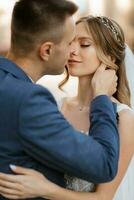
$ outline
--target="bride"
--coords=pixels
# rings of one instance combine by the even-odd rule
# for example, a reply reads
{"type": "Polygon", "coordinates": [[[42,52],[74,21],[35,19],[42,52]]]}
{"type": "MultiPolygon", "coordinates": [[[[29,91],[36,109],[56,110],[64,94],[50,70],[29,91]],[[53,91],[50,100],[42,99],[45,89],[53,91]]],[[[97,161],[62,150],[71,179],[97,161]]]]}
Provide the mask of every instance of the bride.
{"type": "Polygon", "coordinates": [[[79,82],[78,85],[78,93],[75,97],[69,98],[64,98],[59,102],[59,107],[64,115],[68,120],[76,129],[80,130],[86,135],[90,125],[89,119],[90,109],[89,104],[92,98],[92,91],[90,85],[93,75],[100,63],[104,63],[109,68],[116,70],[118,78],[118,83],[117,90],[113,97],[111,97],[117,105],[119,131],[120,135],[120,155],[118,172],[116,178],[111,182],[97,185],[75,177],[72,177],[65,173],[66,189],[60,187],[46,179],[43,175],[36,171],[11,165],[13,171],[18,174],[17,176],[11,175],[0,174],[0,193],[5,197],[9,199],[22,199],[37,197],[37,196],[53,200],[113,200],[134,200],[133,186],[134,184],[134,162],[133,158],[134,148],[134,114],[130,105],[130,91],[129,87],[132,83],[129,79],[129,85],[125,74],[127,70],[127,76],[130,72],[130,67],[125,69],[124,56],[125,58],[126,66],[134,67],[134,62],[133,55],[130,56],[131,53],[127,46],[126,56],[125,55],[125,45],[124,36],[121,28],[115,21],[105,17],[96,17],[90,16],[79,19],[76,24],[76,39],[73,41],[77,47],[71,55],[68,64],[66,80],[59,85],[61,89],[68,79],[68,73],[73,76],[78,77],[79,82]]]}

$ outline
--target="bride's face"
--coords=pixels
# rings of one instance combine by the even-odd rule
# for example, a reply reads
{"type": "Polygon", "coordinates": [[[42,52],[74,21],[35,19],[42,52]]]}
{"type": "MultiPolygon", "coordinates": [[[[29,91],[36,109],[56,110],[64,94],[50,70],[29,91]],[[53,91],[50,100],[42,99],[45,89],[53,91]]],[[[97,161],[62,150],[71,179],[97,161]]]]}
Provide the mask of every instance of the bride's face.
{"type": "Polygon", "coordinates": [[[87,30],[84,24],[82,22],[76,25],[76,37],[74,41],[73,40],[74,49],[71,54],[70,57],[68,64],[68,67],[70,75],[74,76],[78,76],[78,77],[90,75],[94,73],[100,64],[100,62],[96,54],[96,50],[94,44],[90,31],[87,31],[87,30]]]}

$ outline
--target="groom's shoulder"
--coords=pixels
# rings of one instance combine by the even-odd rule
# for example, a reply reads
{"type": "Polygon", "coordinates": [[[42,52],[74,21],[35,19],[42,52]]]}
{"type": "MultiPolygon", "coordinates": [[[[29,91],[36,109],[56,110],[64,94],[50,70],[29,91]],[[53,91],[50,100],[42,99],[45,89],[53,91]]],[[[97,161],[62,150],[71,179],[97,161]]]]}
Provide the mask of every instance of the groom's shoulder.
{"type": "Polygon", "coordinates": [[[45,99],[45,98],[50,100],[51,101],[55,101],[54,97],[53,96],[50,91],[46,88],[38,84],[36,84],[32,82],[28,81],[24,81],[16,78],[15,77],[11,77],[7,82],[6,80],[4,85],[3,83],[3,89],[5,92],[3,94],[3,98],[10,99],[14,100],[14,104],[16,101],[16,103],[20,101],[20,102],[26,99],[31,99],[29,98],[36,99],[45,99]]]}
{"type": "Polygon", "coordinates": [[[54,97],[53,96],[50,91],[46,88],[40,85],[32,83],[29,83],[25,85],[24,83],[23,87],[23,91],[20,96],[23,98],[19,98],[18,103],[20,104],[20,108],[23,110],[24,108],[28,108],[28,110],[29,110],[33,109],[32,113],[35,109],[41,110],[39,109],[49,109],[47,108],[55,109],[57,108],[57,104],[54,97]]]}
{"type": "Polygon", "coordinates": [[[52,101],[56,101],[55,100],[51,92],[46,88],[45,87],[38,84],[32,83],[24,83],[19,87],[22,87],[21,91],[22,91],[21,95],[24,95],[26,97],[34,99],[34,98],[39,99],[37,98],[42,99],[48,99],[52,101]]]}
{"type": "Polygon", "coordinates": [[[29,96],[30,96],[34,98],[35,97],[39,97],[45,99],[43,98],[47,98],[54,99],[53,94],[49,91],[50,90],[45,87],[38,84],[30,83],[26,86],[24,86],[25,88],[25,90],[28,95],[29,96]]]}

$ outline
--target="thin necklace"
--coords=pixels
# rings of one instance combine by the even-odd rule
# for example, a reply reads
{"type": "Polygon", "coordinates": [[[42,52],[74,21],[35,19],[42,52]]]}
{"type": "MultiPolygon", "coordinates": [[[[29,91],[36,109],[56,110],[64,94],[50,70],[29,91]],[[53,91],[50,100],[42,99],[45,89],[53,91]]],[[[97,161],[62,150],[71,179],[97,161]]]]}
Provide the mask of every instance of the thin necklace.
{"type": "Polygon", "coordinates": [[[81,112],[83,112],[81,111],[85,112],[89,111],[89,106],[79,106],[78,110],[81,112]]]}

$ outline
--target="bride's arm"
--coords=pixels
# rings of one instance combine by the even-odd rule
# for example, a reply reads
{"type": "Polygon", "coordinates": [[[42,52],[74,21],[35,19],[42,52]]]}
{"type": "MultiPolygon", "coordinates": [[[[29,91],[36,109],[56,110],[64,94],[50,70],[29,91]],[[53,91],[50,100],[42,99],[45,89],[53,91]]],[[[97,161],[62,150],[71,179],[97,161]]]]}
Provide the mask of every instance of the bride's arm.
{"type": "Polygon", "coordinates": [[[55,200],[100,200],[98,193],[76,192],[69,190],[63,188],[51,182],[38,172],[34,170],[29,169],[20,167],[17,166],[17,167],[13,169],[13,171],[20,175],[9,175],[1,173],[0,174],[0,194],[8,199],[25,199],[30,198],[41,197],[46,199],[55,200]]]}
{"type": "Polygon", "coordinates": [[[43,198],[47,198],[46,197],[51,200],[64,200],[62,199],[67,200],[98,200],[102,199],[100,195],[98,195],[100,194],[95,192],[95,193],[79,192],[73,191],[59,187],[60,186],[56,186],[51,194],[50,192],[48,196],[44,195],[46,196],[42,196],[43,198]]]}
{"type": "Polygon", "coordinates": [[[125,110],[126,111],[121,111],[120,116],[119,126],[120,138],[120,155],[118,172],[116,177],[112,182],[98,185],[96,192],[92,193],[78,192],[71,191],[60,187],[47,180],[44,176],[39,173],[35,171],[30,169],[18,168],[14,169],[14,173],[15,172],[22,175],[13,176],[15,175],[7,175],[0,173],[0,194],[4,195],[6,198],[10,199],[31,198],[39,196],[45,198],[53,200],[101,200],[112,200],[115,193],[127,169],[134,152],[134,115],[131,111],[125,110]]]}
{"type": "Polygon", "coordinates": [[[119,125],[120,143],[120,152],[119,163],[118,172],[114,180],[108,183],[103,184],[99,184],[96,190],[96,192],[100,192],[103,197],[102,200],[106,198],[108,200],[112,200],[126,172],[132,158],[134,154],[134,114],[132,111],[126,110],[124,110],[120,112],[119,119],[119,125]]]}
{"type": "Polygon", "coordinates": [[[0,174],[0,194],[8,199],[24,199],[37,197],[41,197],[46,199],[55,200],[91,200],[100,200],[98,194],[99,193],[76,192],[65,189],[51,182],[47,179],[40,173],[34,170],[29,169],[20,167],[16,166],[18,167],[13,166],[12,170],[19,175],[9,175],[1,173],[0,174]]]}

